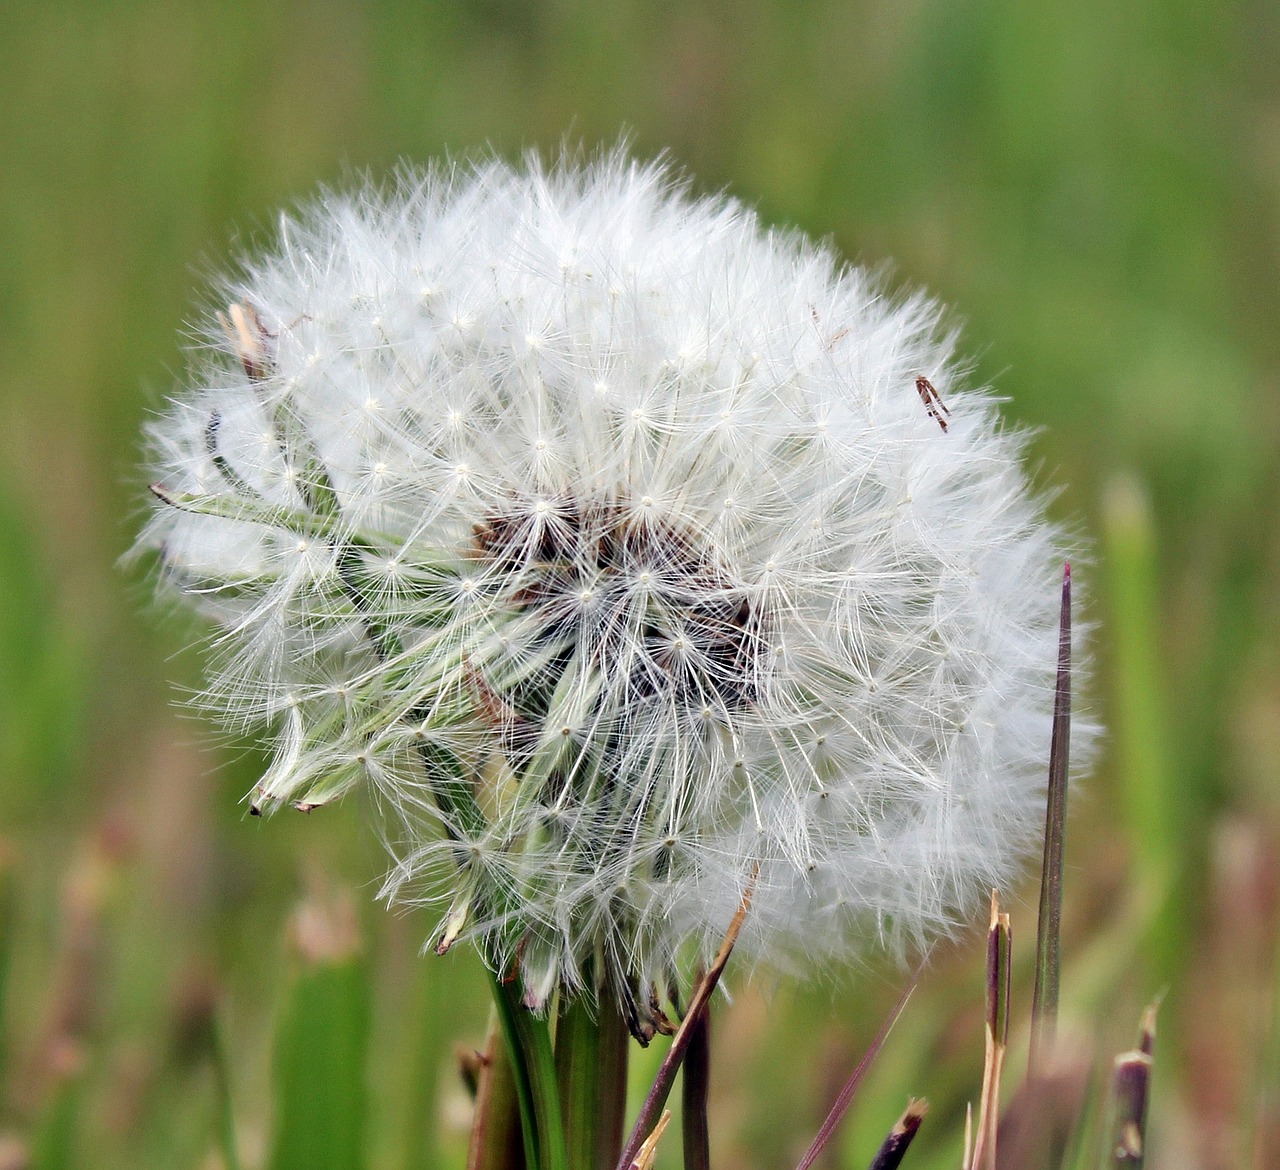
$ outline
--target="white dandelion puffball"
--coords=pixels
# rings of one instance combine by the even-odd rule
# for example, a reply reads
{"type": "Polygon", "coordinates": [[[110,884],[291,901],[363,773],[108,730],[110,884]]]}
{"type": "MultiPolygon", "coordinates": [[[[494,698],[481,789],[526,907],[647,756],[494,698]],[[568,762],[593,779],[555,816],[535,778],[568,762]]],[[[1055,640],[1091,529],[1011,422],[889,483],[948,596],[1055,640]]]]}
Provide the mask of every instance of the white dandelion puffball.
{"type": "Polygon", "coordinates": [[[796,234],[771,230],[731,198],[696,198],[662,165],[636,164],[617,151],[591,163],[443,166],[384,190],[321,196],[229,288],[231,308],[211,319],[194,381],[151,426],[155,509],[140,544],[158,551],[165,580],[211,616],[219,629],[207,698],[233,727],[268,727],[275,758],[251,797],[253,811],[324,805],[359,785],[377,795],[394,855],[386,896],[440,905],[439,947],[471,937],[496,968],[518,963],[529,1003],[606,984],[631,1007],[715,948],[748,885],[755,895],[738,948],[773,967],[848,961],[871,941],[898,948],[943,933],[1013,875],[1039,837],[1049,739],[1063,541],[1019,469],[1023,438],[1003,428],[990,396],[958,386],[951,343],[928,299],[886,299],[872,278],[796,234]]]}

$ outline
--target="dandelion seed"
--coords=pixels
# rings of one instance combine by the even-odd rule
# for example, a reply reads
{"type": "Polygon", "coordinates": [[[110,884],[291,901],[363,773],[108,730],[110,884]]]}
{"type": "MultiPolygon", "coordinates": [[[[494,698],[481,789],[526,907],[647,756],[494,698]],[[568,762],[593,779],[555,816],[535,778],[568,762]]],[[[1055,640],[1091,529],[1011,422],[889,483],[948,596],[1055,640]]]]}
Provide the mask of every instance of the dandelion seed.
{"type": "Polygon", "coordinates": [[[314,808],[368,785],[388,812],[389,899],[439,904],[438,950],[470,936],[499,972],[516,966],[535,1001],[599,980],[630,1011],[712,954],[750,885],[755,892],[738,951],[777,966],[846,961],[877,939],[899,949],[953,928],[993,886],[1005,886],[1037,837],[1052,704],[1062,532],[1046,521],[1020,469],[1021,437],[1002,426],[987,394],[956,387],[949,341],[929,300],[886,298],[870,278],[800,237],[766,229],[736,201],[696,198],[666,169],[610,155],[590,164],[455,167],[406,176],[393,191],[326,196],[284,228],[279,250],[251,261],[208,333],[218,350],[151,429],[154,513],[138,543],[159,553],[165,579],[220,628],[207,699],[234,727],[265,726],[276,751],[249,809],[314,808]],[[947,406],[920,368],[947,374],[947,406]]]}

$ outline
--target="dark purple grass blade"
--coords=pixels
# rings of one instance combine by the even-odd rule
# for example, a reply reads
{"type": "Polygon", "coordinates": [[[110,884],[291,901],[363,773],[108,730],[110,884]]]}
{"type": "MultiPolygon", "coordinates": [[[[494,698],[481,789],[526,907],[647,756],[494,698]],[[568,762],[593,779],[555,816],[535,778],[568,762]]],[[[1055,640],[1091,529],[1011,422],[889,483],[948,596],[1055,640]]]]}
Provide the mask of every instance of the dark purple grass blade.
{"type": "Polygon", "coordinates": [[[1071,706],[1071,574],[1069,563],[1064,565],[1059,638],[1059,648],[1050,754],[1045,833],[1039,911],[1029,1064],[1029,1075],[1035,1077],[1055,1038],[1060,986],[1060,939],[1063,857],[1068,783],[1071,706]]]}
{"type": "Polygon", "coordinates": [[[710,1170],[708,1103],[710,1072],[710,1006],[703,1009],[693,1027],[682,1070],[682,1133],[684,1170],[710,1170]]]}
{"type": "Polygon", "coordinates": [[[1113,1118],[1105,1167],[1141,1168],[1145,1158],[1145,1127],[1146,1111],[1152,1067],[1152,1057],[1145,1053],[1134,1051],[1116,1057],[1112,1085],[1113,1118]]]}
{"type": "Polygon", "coordinates": [[[810,1170],[833,1136],[894,1024],[902,1013],[923,971],[924,963],[923,959],[916,969],[859,1063],[844,1086],[810,1146],[798,1164],[796,1170],[810,1170]]]}
{"type": "Polygon", "coordinates": [[[1145,1011],[1142,1019],[1139,1045],[1136,1049],[1119,1055],[1114,1061],[1107,1132],[1108,1141],[1101,1163],[1103,1168],[1141,1168],[1145,1161],[1146,1121],[1152,1071],[1155,1036],[1156,1004],[1152,1004],[1145,1011]]]}
{"type": "Polygon", "coordinates": [[[927,1102],[923,1100],[911,1100],[906,1109],[882,1144],[868,1170],[897,1170],[910,1144],[918,1131],[927,1111],[927,1102]]]}
{"type": "Polygon", "coordinates": [[[712,965],[696,986],[683,1019],[664,1058],[631,1132],[618,1163],[618,1170],[630,1170],[645,1140],[657,1123],[694,1032],[727,963],[751,903],[753,886],[749,886],[745,893],[712,965]]]}

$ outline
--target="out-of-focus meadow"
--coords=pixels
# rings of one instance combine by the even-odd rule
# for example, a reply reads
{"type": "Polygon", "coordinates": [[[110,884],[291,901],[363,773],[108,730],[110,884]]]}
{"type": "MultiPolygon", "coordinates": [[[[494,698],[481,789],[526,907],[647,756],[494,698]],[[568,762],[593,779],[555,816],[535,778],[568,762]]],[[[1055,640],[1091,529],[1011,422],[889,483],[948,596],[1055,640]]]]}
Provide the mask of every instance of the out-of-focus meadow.
{"type": "MultiPolygon", "coordinates": [[[[372,902],[384,855],[358,799],[314,815],[251,820],[242,801],[263,759],[253,745],[227,742],[175,701],[201,678],[194,621],[152,605],[148,581],[117,567],[143,511],[138,430],[182,369],[182,336],[206,277],[271,230],[274,212],[349,174],[491,145],[499,151],[613,143],[625,129],[641,155],[665,149],[707,189],[724,188],[877,268],[892,260],[891,285],[926,288],[954,307],[979,379],[997,385],[1012,421],[1036,428],[1037,477],[1096,551],[1075,573],[1086,589],[1096,665],[1081,704],[1108,726],[1104,759],[1074,799],[1069,828],[1063,1012],[1074,1040],[1105,1057],[1133,1043],[1141,1006],[1163,991],[1149,1167],[1280,1166],[1280,1048],[1276,964],[1280,815],[1280,394],[1280,11],[1266,3],[797,0],[299,3],[86,2],[75,6],[6,0],[0,22],[0,1167],[219,1167],[232,1123],[243,1166],[387,1170],[462,1166],[468,1112],[454,1050],[483,1040],[486,989],[469,955],[418,956],[430,922],[372,902]]],[[[901,984],[901,972],[873,962],[830,987],[755,986],[729,968],[734,1003],[717,1008],[712,1113],[717,1167],[792,1166],[901,984]]],[[[910,1093],[934,1105],[906,1165],[956,1167],[966,1101],[977,1099],[982,1057],[981,929],[967,945],[941,948],[844,1128],[830,1166],[864,1167],[910,1093]]],[[[1013,913],[1020,1015],[1011,1065],[1021,1071],[1035,923],[1035,885],[1004,893],[1013,913]]]]}

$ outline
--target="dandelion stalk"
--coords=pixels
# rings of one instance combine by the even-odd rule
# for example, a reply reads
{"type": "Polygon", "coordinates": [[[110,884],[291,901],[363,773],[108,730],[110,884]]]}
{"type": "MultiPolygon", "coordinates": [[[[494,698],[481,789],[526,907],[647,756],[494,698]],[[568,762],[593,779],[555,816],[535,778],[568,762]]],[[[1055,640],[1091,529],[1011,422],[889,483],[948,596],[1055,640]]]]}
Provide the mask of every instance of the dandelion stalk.
{"type": "Polygon", "coordinates": [[[546,1020],[536,1016],[524,1006],[518,987],[490,972],[491,990],[519,1104],[527,1170],[570,1170],[550,1034],[546,1020]]]}
{"type": "Polygon", "coordinates": [[[568,1003],[560,1015],[555,1038],[555,1059],[560,1099],[563,1108],[569,1170],[612,1170],[621,1151],[625,1109],[628,1030],[611,1000],[594,1006],[581,998],[568,1003]]]}

